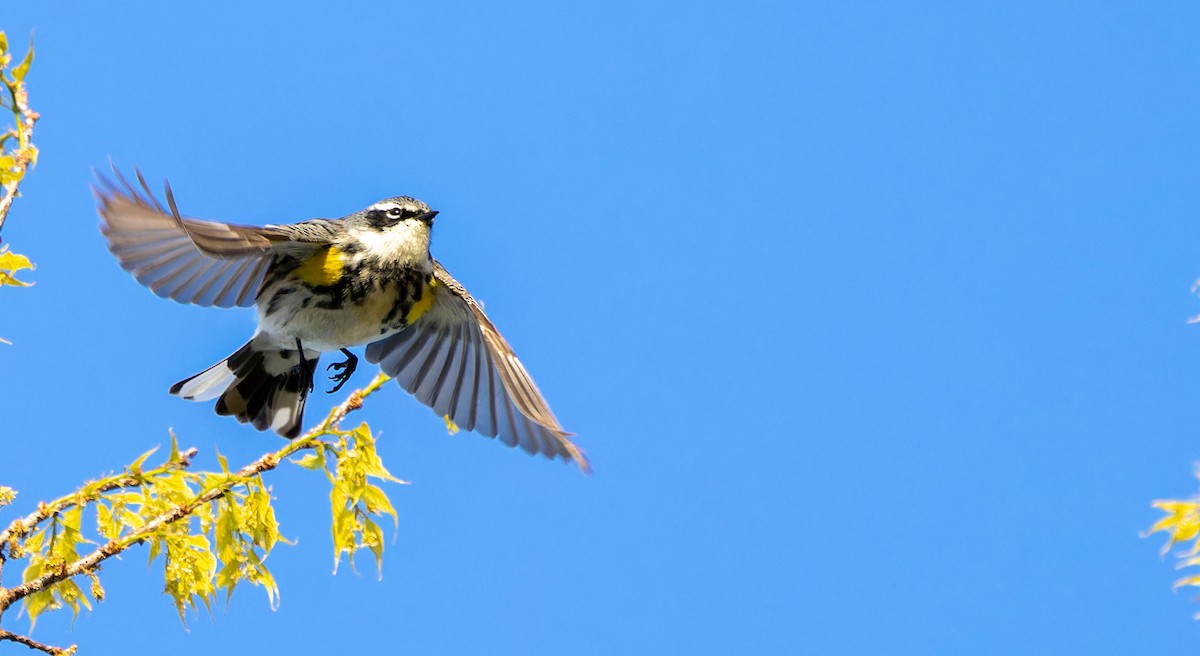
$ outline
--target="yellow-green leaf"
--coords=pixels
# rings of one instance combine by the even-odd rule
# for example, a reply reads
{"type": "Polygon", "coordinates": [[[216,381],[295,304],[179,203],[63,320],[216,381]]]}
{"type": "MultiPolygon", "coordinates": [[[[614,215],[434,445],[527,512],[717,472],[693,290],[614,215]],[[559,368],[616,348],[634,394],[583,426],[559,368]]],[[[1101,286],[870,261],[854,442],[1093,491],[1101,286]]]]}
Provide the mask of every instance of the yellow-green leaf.
{"type": "Polygon", "coordinates": [[[325,463],[323,452],[318,450],[305,455],[298,460],[292,459],[293,463],[310,470],[315,470],[323,467],[325,463]]]}
{"type": "Polygon", "coordinates": [[[45,530],[43,529],[26,538],[23,544],[23,550],[28,553],[35,554],[40,553],[43,547],[45,535],[45,530]]]}
{"type": "Polygon", "coordinates": [[[398,527],[398,516],[393,506],[383,490],[376,486],[372,485],[366,485],[361,496],[361,502],[365,505],[367,512],[377,515],[387,515],[391,516],[398,527]]]}
{"type": "Polygon", "coordinates": [[[0,507],[10,505],[15,499],[18,493],[15,489],[5,486],[0,486],[0,507]]]}
{"type": "Polygon", "coordinates": [[[19,82],[23,81],[31,65],[34,54],[34,50],[31,42],[29,50],[21,63],[12,69],[12,76],[19,82]]]}
{"type": "Polygon", "coordinates": [[[24,599],[24,609],[30,619],[30,630],[32,631],[36,624],[37,617],[48,610],[56,610],[59,606],[50,589],[45,589],[36,593],[30,595],[24,599]]]}
{"type": "Polygon", "coordinates": [[[117,521],[111,508],[106,504],[102,502],[97,504],[97,528],[99,533],[104,537],[110,540],[114,539],[120,535],[121,523],[117,521]]]}
{"type": "Polygon", "coordinates": [[[151,449],[140,456],[128,466],[128,470],[135,475],[140,475],[142,472],[142,466],[149,457],[158,450],[159,446],[156,446],[151,449]]]}
{"type": "MultiPolygon", "coordinates": [[[[0,251],[0,286],[4,285],[21,286],[29,286],[29,283],[19,280],[14,276],[17,272],[26,269],[34,270],[34,266],[27,257],[7,251],[7,247],[3,247],[0,251]]],[[[4,170],[0,167],[0,171],[4,170]]]]}
{"type": "Polygon", "coordinates": [[[379,578],[382,579],[382,564],[384,545],[384,540],[382,529],[373,521],[366,519],[363,523],[362,532],[364,545],[368,547],[375,556],[377,571],[379,578]]]}

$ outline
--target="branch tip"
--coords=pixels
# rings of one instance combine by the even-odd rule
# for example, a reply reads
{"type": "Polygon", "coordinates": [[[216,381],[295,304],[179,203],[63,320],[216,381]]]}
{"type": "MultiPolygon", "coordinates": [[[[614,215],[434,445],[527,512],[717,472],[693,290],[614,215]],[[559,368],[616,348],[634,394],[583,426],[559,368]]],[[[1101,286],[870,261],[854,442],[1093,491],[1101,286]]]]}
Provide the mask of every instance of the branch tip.
{"type": "Polygon", "coordinates": [[[48,645],[38,642],[27,636],[16,634],[0,628],[0,641],[9,641],[23,645],[33,650],[39,651],[56,656],[73,656],[76,652],[78,646],[72,645],[65,649],[48,645]]]}

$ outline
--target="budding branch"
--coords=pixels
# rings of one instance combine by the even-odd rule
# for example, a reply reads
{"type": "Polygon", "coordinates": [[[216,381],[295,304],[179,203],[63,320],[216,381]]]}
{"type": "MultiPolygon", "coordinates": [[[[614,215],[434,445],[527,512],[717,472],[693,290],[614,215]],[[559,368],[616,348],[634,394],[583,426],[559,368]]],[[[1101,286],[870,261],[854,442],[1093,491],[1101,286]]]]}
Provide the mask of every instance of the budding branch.
{"type": "MultiPolygon", "coordinates": [[[[159,514],[144,525],[124,536],[111,540],[87,555],[53,571],[11,588],[0,587],[0,616],[15,602],[72,577],[93,573],[103,561],[149,538],[162,527],[191,516],[200,507],[225,495],[251,478],[276,468],[285,458],[297,452],[316,446],[319,438],[335,428],[349,413],[362,407],[363,399],[383,385],[390,378],[381,372],[366,387],[355,391],[342,403],[335,407],[324,421],[278,451],[265,454],[234,473],[226,476],[215,486],[199,493],[189,501],[159,514]]],[[[0,564],[3,560],[2,547],[16,540],[59,511],[75,505],[84,505],[99,498],[100,492],[142,485],[150,480],[148,475],[119,477],[99,485],[96,494],[67,496],[47,504],[41,504],[36,512],[15,521],[0,534],[0,564]]],[[[41,645],[25,637],[0,629],[0,641],[12,641],[55,654],[68,652],[60,649],[41,645]]],[[[190,449],[180,454],[179,458],[147,473],[151,474],[186,467],[196,450],[190,449]]]]}

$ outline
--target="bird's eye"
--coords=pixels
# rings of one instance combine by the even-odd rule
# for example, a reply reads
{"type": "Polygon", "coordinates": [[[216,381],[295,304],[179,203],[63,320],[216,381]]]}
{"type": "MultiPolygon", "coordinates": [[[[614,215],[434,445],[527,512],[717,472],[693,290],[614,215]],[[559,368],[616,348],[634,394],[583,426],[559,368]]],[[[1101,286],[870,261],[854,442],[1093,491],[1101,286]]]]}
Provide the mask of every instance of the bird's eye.
{"type": "Polygon", "coordinates": [[[399,218],[403,216],[404,212],[401,208],[395,207],[388,209],[387,211],[388,216],[396,218],[399,218]]]}

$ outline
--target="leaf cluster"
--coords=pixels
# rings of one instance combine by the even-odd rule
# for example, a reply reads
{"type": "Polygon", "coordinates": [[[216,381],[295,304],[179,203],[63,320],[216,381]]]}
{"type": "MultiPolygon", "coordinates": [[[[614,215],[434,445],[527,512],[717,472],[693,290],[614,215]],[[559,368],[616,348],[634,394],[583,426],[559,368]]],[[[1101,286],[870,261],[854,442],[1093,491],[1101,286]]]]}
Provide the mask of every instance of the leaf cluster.
{"type": "MultiPolygon", "coordinates": [[[[18,188],[28,169],[37,162],[38,151],[32,141],[34,125],[39,117],[28,105],[28,95],[25,85],[25,78],[32,64],[34,53],[32,45],[18,64],[14,65],[7,38],[4,32],[0,31],[0,88],[0,109],[12,114],[12,124],[0,128],[0,228],[2,228],[15,198],[18,194],[18,188]]],[[[8,251],[8,246],[0,246],[0,286],[25,286],[29,284],[14,277],[17,271],[35,268],[27,257],[8,251]]]]}
{"type": "Polygon", "coordinates": [[[334,548],[334,569],[335,573],[343,555],[347,555],[353,569],[353,556],[359,549],[367,548],[374,554],[377,570],[381,573],[384,543],[383,532],[374,518],[389,515],[398,530],[398,515],[383,489],[373,483],[371,479],[401,483],[405,482],[389,474],[378,455],[369,426],[365,422],[351,431],[332,430],[338,441],[318,443],[314,451],[294,462],[304,468],[324,471],[331,485],[330,497],[332,516],[332,533],[334,548]]]}
{"type": "Polygon", "coordinates": [[[28,286],[31,284],[20,280],[15,277],[16,273],[24,269],[33,269],[34,266],[27,257],[14,253],[8,251],[7,245],[0,247],[0,286],[8,285],[13,286],[28,286]]]}
{"type": "MultiPolygon", "coordinates": [[[[1163,555],[1173,551],[1179,559],[1178,568],[1182,569],[1192,567],[1200,566],[1200,496],[1184,500],[1156,500],[1151,505],[1166,514],[1154,524],[1147,534],[1166,532],[1169,538],[1162,550],[1163,555]]],[[[1200,587],[1200,574],[1192,574],[1180,578],[1175,582],[1174,587],[1200,587]]],[[[1200,620],[1200,612],[1195,617],[1200,620]]],[[[1196,474],[1200,478],[1200,470],[1196,474]]]]}
{"type": "MultiPolygon", "coordinates": [[[[402,482],[387,471],[377,453],[375,437],[366,422],[351,430],[341,430],[337,421],[388,378],[381,374],[368,388],[355,392],[316,429],[234,472],[223,455],[217,454],[220,471],[193,471],[190,466],[196,450],[180,451],[173,434],[168,458],[152,468],[146,464],[156,450],[148,451],[118,473],[86,483],[72,494],[39,506],[31,515],[12,521],[0,534],[0,566],[9,561],[26,560],[21,585],[0,589],[0,612],[20,599],[32,627],[43,613],[69,607],[75,615],[105,597],[99,575],[101,562],[138,544],[147,544],[150,563],[162,560],[165,590],[183,621],[202,604],[207,610],[223,590],[227,601],[241,582],[263,587],[273,608],[279,601],[279,588],[267,565],[268,557],[282,538],[269,485],[264,482],[262,474],[287,459],[308,470],[322,471],[330,483],[331,519],[335,567],[344,555],[352,562],[358,550],[370,550],[380,568],[385,541],[378,520],[387,514],[396,523],[397,513],[378,481],[402,482]]],[[[11,503],[17,494],[9,488],[0,487],[0,507],[11,503]]]]}
{"type": "Polygon", "coordinates": [[[33,124],[37,116],[29,110],[25,78],[32,64],[34,53],[32,45],[18,65],[12,66],[13,56],[10,52],[6,34],[0,30],[0,83],[4,88],[0,95],[0,107],[13,115],[13,124],[0,132],[0,186],[7,186],[20,182],[29,165],[36,163],[38,151],[32,144],[33,124]]]}

